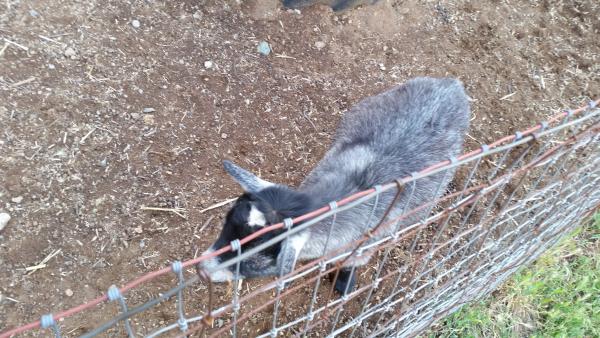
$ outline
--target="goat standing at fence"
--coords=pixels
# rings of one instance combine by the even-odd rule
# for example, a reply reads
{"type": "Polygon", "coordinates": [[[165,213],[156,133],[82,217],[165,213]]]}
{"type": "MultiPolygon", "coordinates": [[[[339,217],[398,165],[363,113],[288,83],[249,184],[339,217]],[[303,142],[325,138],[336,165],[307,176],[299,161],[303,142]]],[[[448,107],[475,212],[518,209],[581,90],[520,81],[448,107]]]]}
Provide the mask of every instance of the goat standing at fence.
{"type": "MultiPolygon", "coordinates": [[[[224,161],[225,170],[238,182],[245,191],[228,213],[220,236],[207,252],[213,252],[266,226],[282,222],[284,219],[297,217],[354,193],[404,177],[441,161],[457,156],[460,152],[469,121],[469,104],[462,84],[455,79],[417,78],[378,95],[365,99],[350,109],[343,117],[331,148],[297,189],[265,181],[228,161],[224,161]]],[[[396,194],[392,190],[380,194],[377,203],[371,200],[337,214],[335,226],[331,229],[331,221],[326,219],[240,262],[240,278],[251,278],[277,275],[291,272],[297,260],[314,259],[359,239],[381,219],[396,194]]],[[[444,193],[454,173],[452,169],[418,179],[412,188],[403,190],[389,214],[388,219],[400,216],[402,212],[434,200],[444,193]]],[[[365,252],[348,259],[339,274],[335,287],[341,294],[353,289],[355,282],[355,268],[368,262],[373,252],[365,252]]],[[[231,280],[236,267],[214,271],[217,265],[235,256],[232,251],[204,262],[203,267],[215,282],[231,280]]],[[[426,215],[421,211],[396,223],[378,230],[371,240],[376,240],[418,220],[426,215]]],[[[250,249],[281,233],[286,229],[270,232],[242,246],[242,251],[250,249]]]]}

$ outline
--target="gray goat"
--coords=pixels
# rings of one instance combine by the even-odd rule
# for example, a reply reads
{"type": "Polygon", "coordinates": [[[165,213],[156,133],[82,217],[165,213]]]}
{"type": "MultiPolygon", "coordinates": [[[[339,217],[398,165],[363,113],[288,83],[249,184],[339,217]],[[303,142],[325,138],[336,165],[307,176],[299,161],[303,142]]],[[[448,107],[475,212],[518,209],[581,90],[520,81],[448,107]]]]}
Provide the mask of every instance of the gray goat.
{"type": "MultiPolygon", "coordinates": [[[[447,78],[423,78],[414,79],[380,94],[363,100],[349,110],[343,117],[331,148],[297,189],[268,182],[228,161],[224,161],[225,170],[239,183],[245,192],[228,213],[220,236],[207,252],[213,252],[266,226],[299,216],[354,193],[401,178],[459,154],[470,119],[469,103],[462,85],[458,80],[447,78]]],[[[395,191],[386,191],[380,195],[376,206],[373,200],[338,213],[336,222],[329,237],[331,221],[326,219],[242,261],[240,265],[240,278],[251,278],[277,275],[292,271],[297,260],[315,259],[358,239],[382,217],[395,195],[395,191]]],[[[400,216],[402,212],[434,200],[444,193],[454,173],[452,169],[418,179],[410,189],[404,189],[387,219],[400,216]]],[[[338,277],[335,287],[341,294],[353,289],[355,282],[354,269],[368,262],[373,252],[367,252],[347,260],[338,277]]],[[[233,251],[204,262],[202,266],[216,282],[231,280],[236,267],[214,271],[217,265],[235,256],[233,251]]],[[[396,224],[378,230],[374,240],[389,234],[425,216],[422,211],[396,224]]],[[[242,246],[242,252],[260,244],[287,230],[277,230],[262,236],[242,246]]]]}

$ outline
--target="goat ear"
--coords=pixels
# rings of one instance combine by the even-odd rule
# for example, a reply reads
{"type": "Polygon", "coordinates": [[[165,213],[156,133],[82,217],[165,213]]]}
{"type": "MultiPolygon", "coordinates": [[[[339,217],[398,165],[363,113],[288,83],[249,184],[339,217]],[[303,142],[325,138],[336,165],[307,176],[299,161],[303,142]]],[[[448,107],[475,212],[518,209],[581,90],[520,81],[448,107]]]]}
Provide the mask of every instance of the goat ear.
{"type": "Polygon", "coordinates": [[[261,190],[274,185],[273,183],[263,180],[259,178],[255,175],[248,171],[240,167],[229,161],[225,160],[223,162],[224,168],[231,177],[247,192],[252,193],[256,193],[261,190]]]}
{"type": "Polygon", "coordinates": [[[298,259],[300,252],[310,237],[309,233],[306,232],[290,237],[283,241],[281,245],[281,250],[277,258],[277,263],[278,273],[284,275],[292,272],[298,259]]]}
{"type": "Polygon", "coordinates": [[[295,266],[297,257],[297,253],[295,249],[289,244],[290,240],[286,239],[281,245],[281,250],[277,258],[276,264],[277,266],[277,274],[282,276],[287,274],[293,271],[295,266]]]}

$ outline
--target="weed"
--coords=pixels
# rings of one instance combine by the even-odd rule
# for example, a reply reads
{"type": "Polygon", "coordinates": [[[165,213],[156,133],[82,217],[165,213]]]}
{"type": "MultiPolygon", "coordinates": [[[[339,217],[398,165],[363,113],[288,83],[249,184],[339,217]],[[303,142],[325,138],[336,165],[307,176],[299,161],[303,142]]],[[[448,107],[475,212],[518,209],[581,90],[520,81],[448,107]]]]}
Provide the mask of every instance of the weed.
{"type": "Polygon", "coordinates": [[[427,335],[431,337],[521,337],[525,336],[536,337],[600,337],[600,211],[593,216],[592,220],[562,240],[560,244],[543,255],[530,267],[523,268],[503,286],[486,300],[464,307],[432,328],[427,335]]]}

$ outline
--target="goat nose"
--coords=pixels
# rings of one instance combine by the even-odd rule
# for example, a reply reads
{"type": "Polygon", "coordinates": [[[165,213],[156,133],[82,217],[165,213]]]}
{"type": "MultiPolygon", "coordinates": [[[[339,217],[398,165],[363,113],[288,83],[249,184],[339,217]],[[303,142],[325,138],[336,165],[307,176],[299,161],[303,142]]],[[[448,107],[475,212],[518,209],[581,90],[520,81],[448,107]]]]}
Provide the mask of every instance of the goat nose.
{"type": "Polygon", "coordinates": [[[210,278],[212,282],[217,282],[217,283],[221,282],[225,282],[233,280],[233,273],[230,271],[226,269],[222,269],[214,272],[210,274],[210,278]]]}

